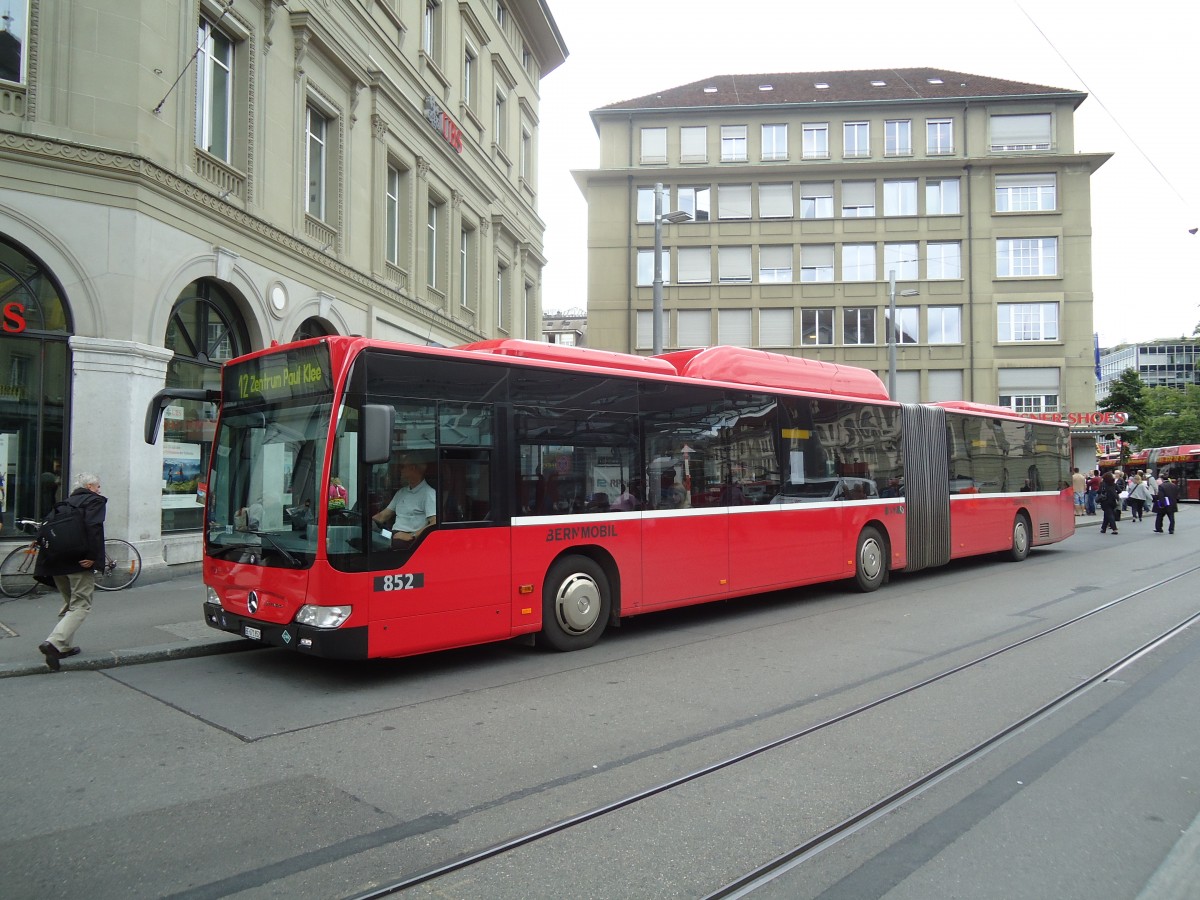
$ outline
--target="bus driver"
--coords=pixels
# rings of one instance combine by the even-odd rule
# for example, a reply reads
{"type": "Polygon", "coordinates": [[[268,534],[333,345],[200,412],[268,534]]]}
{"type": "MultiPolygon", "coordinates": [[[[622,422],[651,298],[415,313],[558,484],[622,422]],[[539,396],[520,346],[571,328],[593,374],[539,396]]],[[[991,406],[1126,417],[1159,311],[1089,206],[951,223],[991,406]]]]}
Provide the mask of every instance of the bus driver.
{"type": "Polygon", "coordinates": [[[401,459],[401,477],[403,484],[386,507],[372,517],[374,523],[382,530],[394,526],[389,538],[393,546],[414,541],[423,531],[436,523],[436,492],[424,479],[426,463],[410,454],[401,459]]]}

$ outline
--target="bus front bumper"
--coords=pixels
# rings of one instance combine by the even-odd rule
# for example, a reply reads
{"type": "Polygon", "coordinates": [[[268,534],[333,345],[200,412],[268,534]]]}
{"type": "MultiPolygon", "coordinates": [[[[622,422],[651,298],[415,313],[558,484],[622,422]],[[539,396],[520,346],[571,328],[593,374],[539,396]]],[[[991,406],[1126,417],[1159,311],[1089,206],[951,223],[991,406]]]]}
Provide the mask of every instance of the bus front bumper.
{"type": "Polygon", "coordinates": [[[211,627],[249,639],[265,645],[285,648],[325,658],[340,659],[367,659],[367,627],[325,629],[293,623],[275,624],[247,618],[228,612],[217,604],[204,602],[205,622],[211,627]]]}

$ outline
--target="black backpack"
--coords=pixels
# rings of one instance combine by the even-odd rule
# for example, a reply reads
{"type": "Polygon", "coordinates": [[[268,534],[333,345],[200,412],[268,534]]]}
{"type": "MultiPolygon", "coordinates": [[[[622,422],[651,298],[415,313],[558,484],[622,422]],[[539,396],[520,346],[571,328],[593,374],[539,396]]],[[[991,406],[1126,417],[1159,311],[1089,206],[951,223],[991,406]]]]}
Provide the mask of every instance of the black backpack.
{"type": "Polygon", "coordinates": [[[37,534],[39,552],[45,560],[53,562],[66,561],[74,562],[87,558],[89,547],[87,529],[82,509],[68,500],[58,502],[47,518],[39,527],[37,534]]]}

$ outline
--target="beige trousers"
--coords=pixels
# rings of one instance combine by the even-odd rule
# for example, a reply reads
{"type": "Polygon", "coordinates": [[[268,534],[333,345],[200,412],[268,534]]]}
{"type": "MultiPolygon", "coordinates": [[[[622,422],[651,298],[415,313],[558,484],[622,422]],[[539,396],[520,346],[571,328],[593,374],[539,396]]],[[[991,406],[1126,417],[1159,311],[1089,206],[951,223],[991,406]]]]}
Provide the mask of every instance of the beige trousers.
{"type": "Polygon", "coordinates": [[[47,638],[48,642],[64,653],[71,648],[74,635],[91,610],[92,598],[95,586],[95,575],[89,571],[85,572],[54,576],[54,581],[63,598],[63,603],[59,613],[59,622],[47,638]]]}

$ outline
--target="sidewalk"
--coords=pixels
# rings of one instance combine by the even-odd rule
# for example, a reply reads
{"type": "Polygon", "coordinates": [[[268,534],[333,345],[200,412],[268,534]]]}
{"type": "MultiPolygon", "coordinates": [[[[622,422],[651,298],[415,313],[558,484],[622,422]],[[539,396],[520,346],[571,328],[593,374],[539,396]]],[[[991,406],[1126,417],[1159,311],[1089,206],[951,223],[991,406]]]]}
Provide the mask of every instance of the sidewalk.
{"type": "MultiPolygon", "coordinates": [[[[81,654],[61,661],[61,671],[107,668],[165,659],[190,657],[255,648],[255,643],[207,626],[201,616],[205,591],[197,564],[188,573],[145,583],[141,580],[130,589],[116,592],[95,591],[92,611],[78,633],[81,654]]],[[[53,628],[61,601],[57,591],[42,589],[18,599],[0,598],[0,678],[34,674],[51,674],[37,646],[53,628]]]]}

